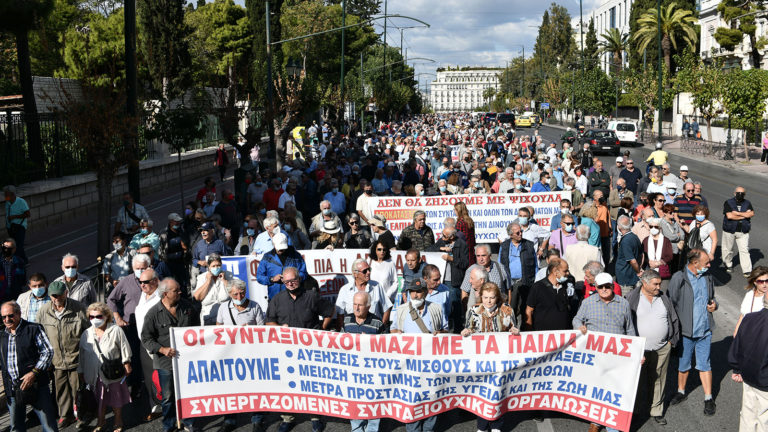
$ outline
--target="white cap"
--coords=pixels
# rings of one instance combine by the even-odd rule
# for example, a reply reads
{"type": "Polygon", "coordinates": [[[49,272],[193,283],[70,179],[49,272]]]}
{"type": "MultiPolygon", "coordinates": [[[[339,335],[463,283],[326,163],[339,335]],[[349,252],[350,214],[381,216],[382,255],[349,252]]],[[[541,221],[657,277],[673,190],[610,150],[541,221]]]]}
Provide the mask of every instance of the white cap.
{"type": "Polygon", "coordinates": [[[611,284],[613,283],[613,279],[611,275],[609,273],[603,272],[604,273],[599,273],[595,278],[595,286],[598,286],[606,284],[611,284]]]}
{"type": "Polygon", "coordinates": [[[616,162],[621,162],[625,161],[622,159],[624,158],[620,156],[616,158],[616,162]]]}
{"type": "Polygon", "coordinates": [[[686,165],[681,165],[680,167],[680,171],[689,171],[688,166],[686,165]]]}
{"type": "Polygon", "coordinates": [[[281,233],[276,233],[272,238],[272,240],[275,250],[284,250],[288,248],[288,242],[287,237],[285,234],[281,233]]]}

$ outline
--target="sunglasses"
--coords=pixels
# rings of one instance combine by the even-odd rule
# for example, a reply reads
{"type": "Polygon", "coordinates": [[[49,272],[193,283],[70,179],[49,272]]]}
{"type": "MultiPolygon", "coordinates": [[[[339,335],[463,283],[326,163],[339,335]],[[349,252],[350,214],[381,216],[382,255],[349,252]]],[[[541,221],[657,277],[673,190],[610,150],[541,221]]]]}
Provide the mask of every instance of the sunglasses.
{"type": "Polygon", "coordinates": [[[376,248],[376,251],[385,251],[385,249],[383,248],[376,248]]]}
{"type": "Polygon", "coordinates": [[[755,280],[755,284],[768,284],[768,279],[761,279],[759,280],[755,280]]]}
{"type": "Polygon", "coordinates": [[[598,289],[612,289],[613,287],[613,285],[611,284],[605,284],[595,287],[598,289]]]}
{"type": "Polygon", "coordinates": [[[656,199],[655,202],[665,202],[665,200],[663,199],[656,199]]]}
{"type": "Polygon", "coordinates": [[[150,279],[148,280],[139,280],[139,283],[143,285],[148,284],[149,284],[155,279],[150,279]]]}
{"type": "Polygon", "coordinates": [[[369,268],[368,268],[361,270],[357,270],[357,272],[365,274],[370,273],[371,269],[369,268]]]}
{"type": "Polygon", "coordinates": [[[358,222],[354,221],[350,221],[349,224],[350,225],[358,225],[358,222]]]}
{"type": "Polygon", "coordinates": [[[15,316],[15,314],[12,314],[8,315],[2,315],[2,319],[5,320],[10,320],[14,318],[15,316]]]}
{"type": "Polygon", "coordinates": [[[97,315],[89,315],[89,319],[102,319],[104,316],[101,314],[97,315]]]}

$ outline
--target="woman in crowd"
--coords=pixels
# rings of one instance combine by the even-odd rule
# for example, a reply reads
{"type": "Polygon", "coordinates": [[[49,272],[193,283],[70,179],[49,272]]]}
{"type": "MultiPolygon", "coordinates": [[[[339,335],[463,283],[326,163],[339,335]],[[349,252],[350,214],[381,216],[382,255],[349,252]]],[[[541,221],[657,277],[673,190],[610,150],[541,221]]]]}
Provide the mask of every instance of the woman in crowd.
{"type": "Polygon", "coordinates": [[[663,193],[649,193],[648,195],[649,203],[651,203],[653,207],[654,217],[659,218],[664,217],[665,213],[663,209],[666,201],[664,197],[663,193]]]}
{"type": "Polygon", "coordinates": [[[78,366],[78,372],[81,382],[87,384],[91,389],[98,404],[98,416],[97,425],[93,432],[101,432],[105,430],[105,416],[107,407],[112,407],[114,414],[114,432],[121,432],[123,428],[122,407],[126,404],[131,402],[130,392],[124,376],[132,373],[131,360],[131,350],[127,339],[122,329],[113,323],[113,313],[105,303],[97,302],[88,306],[87,312],[91,325],[80,337],[80,356],[78,366]],[[124,375],[119,378],[107,379],[102,369],[102,364],[107,360],[119,360],[124,369],[124,375]]]}
{"type": "Polygon", "coordinates": [[[398,281],[396,269],[391,257],[390,250],[378,239],[372,243],[370,250],[370,260],[369,264],[371,270],[370,279],[379,283],[383,288],[390,299],[394,302],[394,298],[398,287],[398,281]]]}
{"type": "Polygon", "coordinates": [[[663,209],[665,214],[663,218],[661,218],[661,226],[662,234],[670,241],[672,248],[673,258],[670,265],[673,272],[679,269],[680,257],[680,252],[684,246],[685,232],[676,217],[677,216],[673,204],[664,204],[663,209]]]}
{"type": "MultiPolygon", "coordinates": [[[[519,334],[519,330],[516,326],[515,317],[515,313],[511,307],[503,303],[502,295],[498,286],[492,282],[485,282],[479,290],[479,303],[469,308],[464,330],[460,334],[465,337],[469,336],[474,333],[485,332],[509,332],[515,334],[519,334]]],[[[477,428],[478,432],[484,432],[500,430],[503,424],[502,418],[491,421],[478,417],[477,422],[477,428]]]]}
{"type": "Polygon", "coordinates": [[[370,231],[366,229],[364,230],[360,228],[360,218],[356,213],[352,213],[348,218],[349,231],[345,233],[344,240],[344,247],[348,249],[368,249],[371,247],[372,239],[370,231]]]}
{"type": "Polygon", "coordinates": [[[575,187],[580,191],[582,195],[586,196],[588,191],[588,181],[586,176],[581,166],[580,165],[575,167],[574,174],[576,182],[575,187]]]}
{"type": "Polygon", "coordinates": [[[658,272],[663,280],[669,279],[672,274],[670,265],[673,257],[671,242],[661,233],[661,222],[660,218],[651,218],[648,222],[650,229],[650,235],[642,241],[643,251],[643,258],[641,268],[649,268],[658,272]]]}
{"type": "Polygon", "coordinates": [[[305,233],[300,229],[298,221],[294,216],[289,216],[287,212],[283,217],[283,222],[282,227],[283,231],[290,239],[292,244],[296,250],[304,250],[311,249],[311,242],[305,233]]]}
{"type": "Polygon", "coordinates": [[[334,220],[325,220],[320,230],[320,234],[317,239],[317,242],[314,249],[327,249],[332,250],[343,247],[343,236],[340,225],[334,220]]]}
{"type": "Polygon", "coordinates": [[[693,227],[699,227],[699,236],[702,243],[702,248],[708,253],[710,260],[714,260],[714,253],[716,249],[718,239],[715,225],[709,219],[709,210],[706,206],[698,205],[694,207],[693,212],[695,219],[691,225],[683,226],[689,234],[693,227]]]}
{"type": "Polygon", "coordinates": [[[468,209],[466,205],[463,201],[459,201],[453,205],[456,216],[456,229],[465,235],[467,246],[469,250],[469,264],[470,266],[476,263],[474,248],[476,244],[475,235],[475,225],[473,219],[470,217],[468,209]]]}
{"type": "Polygon", "coordinates": [[[631,219],[633,216],[633,210],[634,202],[632,198],[628,197],[623,197],[620,202],[620,206],[618,210],[616,219],[618,220],[618,217],[625,215],[631,219]]]}
{"type": "Polygon", "coordinates": [[[768,289],[768,267],[764,266],[757,266],[752,271],[747,279],[746,293],[740,307],[740,314],[734,332],[734,338],[738,330],[744,315],[754,312],[760,312],[763,308],[763,299],[768,289]]]}
{"type": "Polygon", "coordinates": [[[233,277],[231,272],[223,270],[221,254],[213,253],[208,256],[207,260],[208,270],[198,275],[195,289],[192,294],[193,298],[202,303],[201,316],[201,322],[205,325],[214,325],[218,311],[219,306],[229,299],[228,286],[233,277]]]}

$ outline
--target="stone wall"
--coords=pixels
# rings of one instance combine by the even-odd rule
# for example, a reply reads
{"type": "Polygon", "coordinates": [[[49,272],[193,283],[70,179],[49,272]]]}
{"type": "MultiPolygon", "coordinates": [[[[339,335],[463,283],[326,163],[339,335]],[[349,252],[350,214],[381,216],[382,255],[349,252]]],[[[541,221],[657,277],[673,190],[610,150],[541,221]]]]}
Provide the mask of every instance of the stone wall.
{"type": "MultiPolygon", "coordinates": [[[[17,187],[17,195],[25,199],[30,207],[29,232],[40,230],[93,213],[98,204],[96,175],[92,173],[58,178],[24,184],[17,187]]],[[[141,189],[143,194],[148,194],[177,185],[178,170],[177,165],[177,157],[174,155],[168,158],[148,160],[140,162],[141,189]]],[[[214,175],[213,161],[216,147],[191,151],[182,154],[183,175],[185,182],[208,174],[214,175]]],[[[122,200],[122,194],[128,190],[127,177],[127,169],[123,168],[117,174],[112,185],[113,202],[117,204],[122,200]]],[[[3,223],[0,227],[0,238],[6,237],[5,220],[5,205],[0,207],[0,219],[3,223]]]]}

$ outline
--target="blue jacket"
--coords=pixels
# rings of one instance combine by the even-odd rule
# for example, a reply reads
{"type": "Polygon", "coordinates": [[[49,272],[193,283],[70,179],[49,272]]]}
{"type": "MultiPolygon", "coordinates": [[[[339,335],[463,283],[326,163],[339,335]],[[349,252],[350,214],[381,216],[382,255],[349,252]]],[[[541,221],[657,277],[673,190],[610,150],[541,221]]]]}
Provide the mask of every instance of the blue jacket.
{"type": "Polygon", "coordinates": [[[199,266],[196,261],[205,260],[207,256],[213,253],[217,253],[223,256],[227,256],[231,255],[231,251],[227,245],[220,239],[216,239],[209,244],[202,237],[195,245],[193,251],[193,266],[202,269],[206,269],[208,266],[199,266]]]}
{"type": "Polygon", "coordinates": [[[282,273],[284,267],[294,267],[298,269],[301,282],[305,281],[308,275],[305,262],[302,256],[290,245],[282,260],[277,254],[274,249],[264,255],[258,265],[257,272],[257,281],[261,284],[267,286],[269,299],[272,299],[276,294],[285,289],[285,285],[280,282],[273,282],[271,279],[275,276],[282,273]]]}
{"type": "Polygon", "coordinates": [[[547,185],[542,184],[541,182],[536,182],[532,187],[530,191],[531,193],[540,192],[550,192],[551,188],[547,185]]]}

